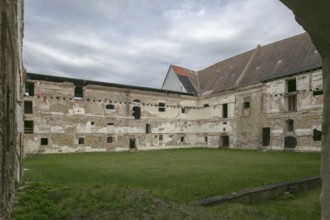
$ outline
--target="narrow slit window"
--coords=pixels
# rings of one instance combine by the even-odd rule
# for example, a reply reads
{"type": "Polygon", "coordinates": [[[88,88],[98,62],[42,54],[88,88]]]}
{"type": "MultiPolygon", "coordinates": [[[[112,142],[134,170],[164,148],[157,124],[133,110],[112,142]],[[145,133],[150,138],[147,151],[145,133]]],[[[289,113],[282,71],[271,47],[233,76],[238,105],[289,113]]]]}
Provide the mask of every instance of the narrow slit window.
{"type": "Polygon", "coordinates": [[[184,136],[181,136],[181,142],[184,142],[185,140],[184,136]]]}
{"type": "Polygon", "coordinates": [[[228,104],[223,104],[222,107],[223,107],[222,110],[223,110],[222,115],[223,118],[228,118],[228,104]]]}

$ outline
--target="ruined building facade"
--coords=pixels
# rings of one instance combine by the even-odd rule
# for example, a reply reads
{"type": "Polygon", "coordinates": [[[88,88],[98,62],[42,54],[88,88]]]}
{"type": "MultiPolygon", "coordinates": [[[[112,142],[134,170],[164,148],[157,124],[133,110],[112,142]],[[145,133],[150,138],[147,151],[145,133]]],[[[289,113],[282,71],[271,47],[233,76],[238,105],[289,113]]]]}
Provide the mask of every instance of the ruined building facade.
{"type": "Polygon", "coordinates": [[[322,133],[321,129],[323,96],[322,81],[322,62],[307,33],[299,35],[263,46],[258,46],[254,49],[222,61],[200,71],[194,71],[173,65],[170,66],[161,89],[155,89],[76,79],[27,73],[24,103],[25,153],[48,153],[102,151],[121,151],[135,149],[142,150],[193,147],[222,147],[246,149],[265,149],[280,150],[287,149],[301,151],[320,151],[322,133]]]}
{"type": "Polygon", "coordinates": [[[14,197],[15,181],[19,180],[21,176],[22,166],[23,144],[23,137],[24,133],[23,126],[23,115],[24,71],[22,65],[22,51],[23,25],[23,0],[0,0],[0,12],[1,16],[0,23],[0,219],[8,219],[11,206],[14,197]]]}

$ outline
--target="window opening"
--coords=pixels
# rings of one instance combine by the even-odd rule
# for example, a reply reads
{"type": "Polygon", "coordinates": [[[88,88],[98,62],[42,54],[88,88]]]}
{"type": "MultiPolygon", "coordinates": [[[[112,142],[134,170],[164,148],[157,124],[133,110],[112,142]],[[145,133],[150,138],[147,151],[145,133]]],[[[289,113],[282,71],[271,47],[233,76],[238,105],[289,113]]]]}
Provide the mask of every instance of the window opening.
{"type": "Polygon", "coordinates": [[[24,133],[33,133],[33,121],[24,121],[24,133]]]}
{"type": "Polygon", "coordinates": [[[294,121],[292,119],[288,119],[287,121],[286,119],[286,127],[288,132],[293,132],[294,130],[294,121]]]}
{"type": "Polygon", "coordinates": [[[24,101],[24,113],[27,114],[32,114],[33,112],[33,106],[32,101],[24,101]]]}
{"type": "Polygon", "coordinates": [[[292,80],[287,80],[287,92],[290,92],[288,93],[292,92],[296,92],[296,79],[290,79],[292,80]]]}
{"type": "Polygon", "coordinates": [[[115,109],[114,108],[114,105],[110,104],[107,104],[106,107],[106,109],[111,110],[115,109]]]}
{"type": "Polygon", "coordinates": [[[289,96],[288,97],[288,111],[293,112],[293,111],[297,111],[297,95],[291,95],[289,96]]]}
{"type": "Polygon", "coordinates": [[[134,106],[133,109],[133,113],[134,119],[140,119],[141,115],[140,116],[141,112],[140,107],[136,106],[134,106]]]}
{"type": "Polygon", "coordinates": [[[28,96],[34,96],[34,83],[32,82],[26,82],[25,85],[25,95],[28,96]]]}
{"type": "Polygon", "coordinates": [[[114,125],[114,123],[110,122],[108,122],[107,125],[110,126],[114,125]]]}
{"type": "Polygon", "coordinates": [[[107,143],[112,143],[113,141],[113,137],[109,136],[108,138],[107,136],[107,143]]]}
{"type": "Polygon", "coordinates": [[[48,138],[41,138],[40,140],[40,144],[43,145],[48,145],[48,138]]]}
{"type": "Polygon", "coordinates": [[[323,95],[323,90],[318,90],[320,91],[313,91],[313,96],[316,96],[323,95]]]}
{"type": "Polygon", "coordinates": [[[149,133],[151,133],[151,128],[150,124],[146,124],[146,131],[147,135],[149,133]]]}
{"type": "Polygon", "coordinates": [[[222,107],[223,105],[223,110],[222,114],[223,118],[227,118],[228,116],[228,104],[223,104],[222,107]]]}
{"type": "Polygon", "coordinates": [[[204,138],[205,142],[208,142],[208,137],[206,135],[204,138]]]}
{"type": "Polygon", "coordinates": [[[159,112],[165,112],[165,103],[160,103],[159,102],[158,107],[159,112]]]}
{"type": "Polygon", "coordinates": [[[270,132],[271,134],[270,129],[270,127],[264,127],[263,130],[263,146],[269,146],[270,144],[270,132]]]}
{"type": "Polygon", "coordinates": [[[76,86],[74,90],[74,95],[75,99],[82,99],[83,97],[83,87],[81,86],[76,86]]]}
{"type": "Polygon", "coordinates": [[[209,107],[209,104],[204,104],[204,107],[209,107]]]}
{"type": "Polygon", "coordinates": [[[225,147],[229,147],[229,136],[222,136],[222,146],[225,147]]]}
{"type": "Polygon", "coordinates": [[[159,135],[159,141],[163,141],[163,135],[159,135]]]}
{"type": "Polygon", "coordinates": [[[78,144],[84,144],[85,140],[84,138],[79,138],[78,140],[78,144]]]}
{"type": "Polygon", "coordinates": [[[316,129],[313,129],[313,141],[321,141],[322,136],[322,132],[316,129]]]}
{"type": "Polygon", "coordinates": [[[288,136],[284,138],[284,147],[287,148],[295,148],[297,145],[297,140],[296,138],[291,136],[288,136]]]}
{"type": "Polygon", "coordinates": [[[181,108],[181,112],[184,113],[185,113],[185,108],[181,108]]]}
{"type": "Polygon", "coordinates": [[[251,102],[247,101],[245,102],[244,103],[244,109],[246,109],[250,108],[250,103],[251,102]]]}

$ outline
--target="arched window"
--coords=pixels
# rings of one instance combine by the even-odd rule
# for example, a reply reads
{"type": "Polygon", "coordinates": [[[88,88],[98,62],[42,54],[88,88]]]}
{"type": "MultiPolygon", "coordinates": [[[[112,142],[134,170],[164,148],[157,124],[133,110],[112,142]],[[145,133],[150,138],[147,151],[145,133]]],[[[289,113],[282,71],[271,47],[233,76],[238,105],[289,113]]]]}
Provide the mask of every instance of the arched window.
{"type": "Polygon", "coordinates": [[[106,109],[111,110],[115,109],[114,108],[114,105],[110,104],[107,104],[106,107],[106,109]]]}
{"type": "Polygon", "coordinates": [[[287,121],[286,119],[286,130],[289,132],[293,132],[294,130],[294,121],[292,119],[288,119],[287,121]]]}
{"type": "Polygon", "coordinates": [[[109,136],[108,138],[107,136],[107,143],[112,143],[113,141],[113,137],[109,136]]]}
{"type": "Polygon", "coordinates": [[[134,106],[133,109],[133,113],[134,119],[140,119],[141,115],[140,114],[141,109],[140,111],[140,107],[136,106],[134,106]]]}

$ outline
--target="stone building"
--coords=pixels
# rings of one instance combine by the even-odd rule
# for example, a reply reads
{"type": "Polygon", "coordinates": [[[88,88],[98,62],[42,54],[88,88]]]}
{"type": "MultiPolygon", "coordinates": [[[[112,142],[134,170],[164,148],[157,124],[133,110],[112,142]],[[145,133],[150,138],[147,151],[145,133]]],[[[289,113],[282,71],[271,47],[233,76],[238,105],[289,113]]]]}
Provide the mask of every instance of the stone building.
{"type": "Polygon", "coordinates": [[[195,71],[173,65],[170,66],[161,89],[156,89],[43,75],[28,73],[27,77],[24,104],[25,153],[47,153],[101,151],[120,151],[136,149],[142,150],[193,147],[223,147],[247,149],[268,149],[279,150],[288,149],[300,151],[321,151],[321,129],[323,96],[322,89],[322,65],[320,57],[306,32],[299,35],[263,46],[259,45],[254,49],[219,62],[203,70],[195,71]]]}
{"type": "Polygon", "coordinates": [[[0,12],[1,16],[0,23],[0,106],[0,219],[8,219],[11,206],[14,197],[15,181],[19,181],[22,171],[23,139],[23,102],[24,70],[22,64],[22,51],[23,25],[23,0],[0,0],[0,12]]]}

